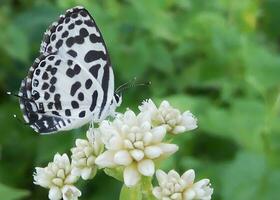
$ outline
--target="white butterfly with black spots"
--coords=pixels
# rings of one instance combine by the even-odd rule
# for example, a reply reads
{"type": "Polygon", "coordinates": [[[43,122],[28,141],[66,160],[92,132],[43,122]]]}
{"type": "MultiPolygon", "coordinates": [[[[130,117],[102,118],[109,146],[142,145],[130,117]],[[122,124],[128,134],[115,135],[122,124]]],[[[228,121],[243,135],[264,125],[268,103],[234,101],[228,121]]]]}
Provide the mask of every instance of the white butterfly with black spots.
{"type": "Polygon", "coordinates": [[[44,134],[68,130],[79,127],[90,122],[99,122],[110,115],[114,115],[115,109],[121,104],[121,96],[114,92],[114,75],[107,49],[100,31],[91,15],[85,8],[79,6],[71,9],[67,10],[65,14],[60,16],[59,20],[53,23],[45,33],[40,50],[40,55],[35,61],[29,70],[27,77],[23,80],[19,91],[20,101],[20,105],[25,121],[37,132],[44,134]]]}

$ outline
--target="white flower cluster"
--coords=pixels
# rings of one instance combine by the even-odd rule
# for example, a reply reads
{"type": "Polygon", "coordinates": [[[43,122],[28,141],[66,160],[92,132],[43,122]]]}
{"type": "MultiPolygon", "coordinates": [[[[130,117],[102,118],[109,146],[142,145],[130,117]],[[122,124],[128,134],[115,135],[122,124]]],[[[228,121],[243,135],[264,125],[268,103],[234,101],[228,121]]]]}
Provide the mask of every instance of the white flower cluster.
{"type": "Polygon", "coordinates": [[[107,167],[124,166],[124,171],[123,175],[124,179],[124,183],[128,186],[132,186],[138,183],[142,175],[145,176],[152,176],[155,171],[155,167],[154,160],[172,154],[178,150],[178,146],[174,144],[163,143],[163,140],[167,130],[162,126],[154,127],[151,126],[150,116],[143,113],[137,115],[129,109],[122,115],[118,115],[113,122],[103,121],[100,125],[99,130],[106,148],[105,152],[97,157],[96,164],[102,167],[107,167]]]}
{"type": "Polygon", "coordinates": [[[173,134],[177,134],[192,130],[197,128],[197,120],[192,114],[190,111],[186,111],[182,113],[177,109],[173,108],[169,103],[168,101],[164,101],[160,104],[159,108],[157,108],[153,101],[150,99],[148,100],[143,102],[143,103],[139,108],[140,111],[145,113],[149,113],[151,117],[152,124],[153,126],[164,125],[169,133],[173,134]]]}
{"type": "Polygon", "coordinates": [[[72,167],[69,159],[67,155],[65,154],[61,155],[59,154],[55,154],[53,162],[50,162],[47,167],[44,168],[36,167],[36,171],[34,174],[34,184],[36,184],[49,189],[49,195],[48,195],[50,200],[59,200],[63,198],[63,200],[73,200],[78,199],[79,196],[81,196],[81,192],[73,185],[78,179],[79,177],[75,175],[72,174],[72,167]]]}
{"type": "Polygon", "coordinates": [[[90,128],[87,132],[87,140],[83,139],[77,139],[75,143],[76,145],[77,146],[71,149],[72,155],[73,174],[80,176],[85,180],[92,179],[95,175],[97,171],[97,167],[95,163],[95,160],[98,155],[102,152],[103,148],[103,144],[100,139],[99,135],[93,133],[93,128],[90,128]]]}
{"type": "Polygon", "coordinates": [[[99,135],[93,135],[93,130],[94,129],[90,128],[87,133],[87,140],[81,139],[76,139],[76,147],[71,149],[72,155],[72,163],[66,154],[61,155],[57,153],[54,157],[53,162],[50,162],[47,167],[43,168],[36,167],[34,175],[34,184],[36,184],[49,189],[49,200],[57,200],[61,199],[66,200],[77,200],[81,196],[81,192],[73,185],[78,180],[80,176],[85,180],[93,178],[97,171],[97,167],[95,164],[95,160],[97,156],[101,153],[104,145],[103,144],[98,136],[99,135]]]}
{"type": "Polygon", "coordinates": [[[195,177],[195,173],[193,169],[186,171],[180,178],[180,176],[176,171],[172,170],[168,172],[168,174],[161,170],[157,170],[156,175],[159,185],[160,186],[153,189],[153,193],[156,198],[162,200],[168,199],[185,200],[191,200],[195,199],[204,200],[210,200],[213,192],[213,190],[210,186],[210,181],[207,179],[203,179],[195,183],[194,182],[195,177]]]}
{"type": "MultiPolygon", "coordinates": [[[[71,149],[71,162],[66,154],[56,154],[53,161],[44,168],[37,167],[34,176],[34,183],[43,187],[50,189],[49,194],[49,199],[54,200],[62,199],[65,200],[75,200],[81,196],[81,192],[73,185],[80,177],[85,180],[92,179],[99,168],[116,168],[121,169],[122,174],[125,185],[129,187],[135,186],[141,180],[141,176],[152,177],[156,170],[155,163],[160,160],[169,156],[177,151],[179,147],[175,144],[166,141],[165,137],[168,132],[174,135],[197,128],[197,119],[188,111],[182,113],[177,109],[173,108],[167,101],[163,101],[157,109],[152,100],[147,100],[139,107],[140,113],[136,114],[129,109],[125,113],[116,115],[115,119],[111,121],[105,120],[100,123],[98,128],[89,128],[86,139],[77,139],[75,143],[77,145],[71,149]]],[[[181,177],[173,169],[167,174],[158,169],[156,175],[160,186],[153,189],[153,193],[156,198],[165,200],[169,199],[184,200],[199,199],[206,200],[211,199],[211,195],[214,191],[209,185],[209,179],[204,179],[194,183],[194,171],[190,170],[184,173],[181,177]]]]}

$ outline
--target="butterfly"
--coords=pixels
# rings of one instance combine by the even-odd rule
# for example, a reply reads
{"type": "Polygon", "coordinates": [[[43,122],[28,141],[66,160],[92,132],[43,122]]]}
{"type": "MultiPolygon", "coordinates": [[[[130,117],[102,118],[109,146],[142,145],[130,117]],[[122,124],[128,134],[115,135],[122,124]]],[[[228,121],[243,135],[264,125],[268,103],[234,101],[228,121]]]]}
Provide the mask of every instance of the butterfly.
{"type": "Polygon", "coordinates": [[[45,33],[41,45],[39,57],[35,59],[34,63],[30,68],[27,77],[22,80],[18,95],[19,99],[20,107],[23,113],[23,117],[27,124],[37,132],[41,134],[45,134],[74,129],[90,122],[99,122],[109,116],[114,114],[116,108],[121,105],[122,97],[119,93],[114,92],[114,75],[113,70],[106,46],[100,31],[96,24],[95,20],[85,8],[80,6],[67,10],[65,14],[60,16],[57,22],[54,22],[45,33]]]}

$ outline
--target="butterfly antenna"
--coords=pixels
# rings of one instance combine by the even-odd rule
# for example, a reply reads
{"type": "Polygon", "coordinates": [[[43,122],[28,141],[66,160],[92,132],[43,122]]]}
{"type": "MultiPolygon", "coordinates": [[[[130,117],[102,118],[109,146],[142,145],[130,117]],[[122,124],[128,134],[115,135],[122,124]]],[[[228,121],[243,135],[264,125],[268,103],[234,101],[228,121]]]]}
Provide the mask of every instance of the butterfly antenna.
{"type": "Polygon", "coordinates": [[[127,87],[127,86],[135,83],[136,81],[136,77],[133,78],[133,79],[119,86],[115,91],[116,93],[120,93],[118,92],[123,91],[123,88],[127,87]]]}
{"type": "Polygon", "coordinates": [[[151,81],[143,83],[134,83],[127,85],[126,86],[121,88],[118,92],[121,92],[127,89],[139,86],[147,86],[151,85],[151,81]]]}

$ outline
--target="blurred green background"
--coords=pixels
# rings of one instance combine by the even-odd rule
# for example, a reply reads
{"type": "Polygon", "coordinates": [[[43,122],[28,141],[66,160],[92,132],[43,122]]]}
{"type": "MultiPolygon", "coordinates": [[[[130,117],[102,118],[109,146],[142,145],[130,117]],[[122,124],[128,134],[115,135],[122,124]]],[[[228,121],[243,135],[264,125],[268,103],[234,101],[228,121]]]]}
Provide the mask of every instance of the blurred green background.
{"type": "MultiPolygon", "coordinates": [[[[53,157],[56,152],[68,152],[77,137],[84,137],[86,127],[63,134],[40,136],[27,126],[19,123],[13,118],[13,114],[21,115],[17,99],[6,95],[6,91],[17,92],[21,81],[27,74],[28,68],[39,54],[39,47],[44,30],[67,9],[77,5],[84,5],[97,21],[109,49],[115,73],[116,85],[126,82],[135,77],[140,81],[152,81],[151,87],[139,87],[128,90],[123,94],[123,104],[120,110],[130,107],[136,110],[141,101],[149,97],[157,102],[166,99],[182,110],[190,109],[199,119],[199,128],[192,133],[181,134],[175,138],[175,142],[180,145],[180,151],[160,166],[165,170],[176,168],[180,173],[190,168],[196,169],[197,178],[210,178],[214,189],[213,200],[278,200],[280,195],[280,119],[279,115],[280,99],[280,0],[274,0],[149,0],[25,0],[0,0],[0,7],[0,140],[0,200],[28,199],[35,200],[47,199],[47,190],[33,184],[32,175],[35,166],[45,166],[53,157]]],[[[81,199],[88,200],[118,199],[121,183],[99,172],[94,180],[78,183],[83,195],[81,199]]]]}

